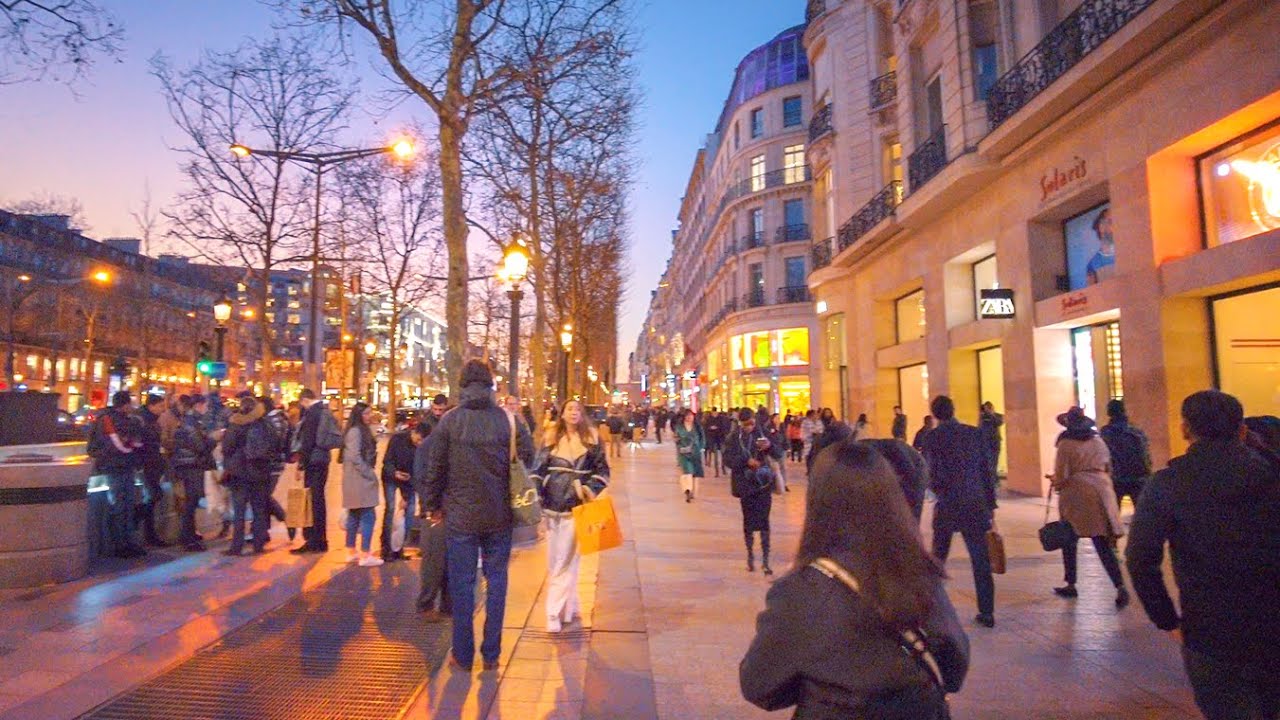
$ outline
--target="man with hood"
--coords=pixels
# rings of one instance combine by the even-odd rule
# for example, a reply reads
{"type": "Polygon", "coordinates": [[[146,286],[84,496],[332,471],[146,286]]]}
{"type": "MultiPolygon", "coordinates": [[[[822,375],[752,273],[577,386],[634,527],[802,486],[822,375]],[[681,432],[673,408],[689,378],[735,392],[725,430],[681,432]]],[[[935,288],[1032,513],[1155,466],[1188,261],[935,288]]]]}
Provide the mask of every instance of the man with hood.
{"type": "Polygon", "coordinates": [[[251,532],[254,554],[262,553],[269,538],[270,508],[269,503],[270,473],[274,455],[279,452],[279,442],[269,421],[265,420],[266,408],[247,392],[239,398],[238,409],[229,416],[227,430],[223,440],[224,468],[223,483],[232,489],[234,510],[232,543],[224,555],[239,556],[242,552],[245,540],[244,522],[246,506],[252,507],[253,516],[251,532]]]}
{"type": "Polygon", "coordinates": [[[480,650],[486,672],[498,668],[507,586],[507,573],[514,525],[509,482],[512,428],[516,431],[516,456],[527,466],[533,459],[533,439],[523,423],[513,422],[495,400],[492,371],[486,362],[474,358],[463,366],[459,407],[442,416],[427,440],[427,463],[422,476],[429,523],[445,522],[449,590],[452,600],[453,639],[450,663],[456,670],[469,671],[474,661],[475,643],[473,620],[477,561],[482,558],[487,588],[484,638],[480,650]]]}

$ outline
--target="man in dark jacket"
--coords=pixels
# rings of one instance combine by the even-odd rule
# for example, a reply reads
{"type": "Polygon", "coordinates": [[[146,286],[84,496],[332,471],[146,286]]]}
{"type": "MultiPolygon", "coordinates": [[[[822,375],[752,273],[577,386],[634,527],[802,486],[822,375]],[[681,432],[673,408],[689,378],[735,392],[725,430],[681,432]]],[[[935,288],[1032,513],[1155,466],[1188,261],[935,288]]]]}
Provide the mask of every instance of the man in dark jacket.
{"type": "Polygon", "coordinates": [[[900,406],[894,406],[893,409],[894,416],[891,431],[892,438],[904,442],[907,440],[908,425],[908,419],[900,406]]]}
{"type": "Polygon", "coordinates": [[[949,397],[940,395],[931,402],[931,413],[938,421],[937,427],[924,439],[922,453],[928,464],[932,489],[937,497],[933,520],[933,553],[944,564],[949,554],[953,534],[958,532],[962,535],[971,559],[979,612],[974,621],[986,627],[994,627],[994,584],[986,537],[992,526],[993,513],[996,506],[994,465],[990,461],[991,445],[978,428],[960,423],[955,419],[954,403],[949,397]]]}
{"type": "Polygon", "coordinates": [[[212,455],[215,444],[210,437],[203,417],[207,409],[206,401],[203,395],[197,394],[191,397],[183,396],[177,409],[182,412],[180,424],[174,433],[170,464],[175,486],[182,489],[179,542],[187,552],[200,552],[207,549],[196,531],[195,518],[199,501],[204,493],[204,473],[217,467],[212,455]]]}
{"type": "Polygon", "coordinates": [[[318,446],[317,440],[322,424],[326,422],[325,415],[329,414],[328,422],[335,422],[324,402],[318,400],[314,391],[305,387],[299,394],[299,403],[303,409],[298,431],[296,460],[304,470],[304,486],[310,490],[312,503],[312,525],[303,529],[304,544],[290,551],[295,554],[328,552],[326,528],[327,512],[325,493],[331,457],[331,452],[318,446]]]}
{"type": "MultiPolygon", "coordinates": [[[[486,584],[486,618],[481,653],[486,671],[498,668],[507,586],[507,567],[511,550],[513,522],[510,494],[510,424],[507,413],[495,403],[492,372],[485,361],[471,360],[464,365],[460,384],[462,388],[458,407],[443,416],[430,435],[425,476],[425,494],[429,522],[440,522],[442,511],[446,530],[448,574],[452,601],[453,637],[452,664],[466,671],[471,667],[475,652],[473,619],[477,560],[482,558],[486,584]]],[[[533,459],[533,441],[524,423],[517,423],[517,456],[527,466],[533,459]]]]}
{"type": "MultiPolygon", "coordinates": [[[[420,590],[416,604],[418,611],[424,613],[428,622],[439,622],[447,619],[453,614],[448,584],[446,535],[441,512],[428,517],[425,510],[418,519],[416,542],[421,552],[420,567],[420,590]]],[[[427,493],[426,477],[429,460],[431,429],[433,425],[423,422],[418,425],[416,432],[421,438],[416,445],[412,479],[420,505],[424,504],[427,493]]]]}
{"type": "Polygon", "coordinates": [[[269,492],[272,457],[280,451],[280,442],[270,424],[265,418],[266,410],[249,392],[239,398],[239,408],[229,417],[227,431],[223,439],[224,468],[223,483],[231,488],[233,497],[233,534],[231,544],[224,554],[230,556],[240,556],[246,539],[245,530],[246,508],[252,508],[252,547],[255,554],[263,553],[269,538],[270,516],[269,492]]]}
{"type": "Polygon", "coordinates": [[[827,447],[843,441],[853,434],[852,428],[836,418],[834,412],[829,408],[824,408],[820,415],[823,431],[814,438],[809,454],[806,458],[807,469],[811,472],[813,462],[820,452],[827,447]]]}
{"type": "Polygon", "coordinates": [[[1004,425],[1004,418],[1003,414],[996,412],[992,402],[988,401],[981,404],[979,427],[987,444],[988,458],[991,473],[995,475],[998,471],[998,461],[1000,456],[1002,444],[1002,437],[1000,428],[1004,425]]]}
{"type": "Polygon", "coordinates": [[[1123,400],[1113,398],[1107,404],[1108,424],[1098,432],[1107,446],[1112,460],[1112,478],[1118,506],[1125,495],[1129,496],[1136,507],[1147,477],[1151,474],[1152,465],[1148,439],[1140,429],[1130,423],[1123,400]]]}
{"type": "Polygon", "coordinates": [[[165,412],[165,398],[159,395],[148,394],[138,415],[141,427],[139,455],[138,459],[142,471],[146,498],[138,506],[134,525],[141,524],[145,544],[157,547],[164,547],[169,544],[162,540],[156,532],[155,511],[164,493],[162,482],[165,470],[165,462],[162,450],[161,417],[165,412]]]}
{"type": "Polygon", "coordinates": [[[392,525],[397,510],[396,497],[398,492],[404,503],[405,533],[407,539],[414,527],[416,518],[415,498],[416,493],[412,483],[416,449],[428,431],[421,425],[414,425],[408,429],[395,433],[388,442],[382,462],[381,478],[385,503],[380,542],[382,559],[387,562],[406,559],[403,550],[393,550],[392,545],[392,525]]]}
{"type": "Polygon", "coordinates": [[[1147,483],[1132,522],[1126,557],[1134,587],[1150,620],[1163,631],[1181,631],[1184,663],[1198,706],[1209,720],[1280,718],[1280,555],[1280,477],[1273,466],[1241,440],[1243,408],[1235,397],[1210,389],[1189,395],[1182,404],[1183,433],[1191,443],[1185,455],[1175,458],[1147,483]],[[1181,615],[1167,592],[1161,572],[1165,542],[1170,546],[1173,574],[1179,590],[1181,615]]]}
{"type": "Polygon", "coordinates": [[[111,550],[118,557],[132,558],[147,555],[134,538],[132,518],[135,509],[137,496],[134,474],[140,466],[141,430],[140,423],[132,414],[132,398],[129,392],[121,390],[113,394],[111,407],[96,420],[91,432],[88,450],[94,461],[95,472],[108,477],[108,498],[110,504],[108,522],[111,550]]]}

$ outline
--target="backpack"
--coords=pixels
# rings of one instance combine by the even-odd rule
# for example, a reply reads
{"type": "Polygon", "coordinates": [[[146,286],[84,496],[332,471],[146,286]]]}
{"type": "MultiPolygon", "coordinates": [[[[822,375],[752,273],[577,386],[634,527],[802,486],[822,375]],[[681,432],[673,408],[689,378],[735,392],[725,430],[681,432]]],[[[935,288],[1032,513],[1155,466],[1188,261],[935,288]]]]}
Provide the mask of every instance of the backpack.
{"type": "Polygon", "coordinates": [[[1108,426],[1101,433],[1111,455],[1112,461],[1113,476],[1117,478],[1136,478],[1145,477],[1151,474],[1151,465],[1147,439],[1138,429],[1126,425],[1122,427],[1108,426]]]}
{"type": "Polygon", "coordinates": [[[324,408],[321,412],[320,420],[317,427],[315,445],[317,449],[328,451],[342,448],[344,444],[343,434],[339,428],[336,420],[328,409],[324,408]]]}

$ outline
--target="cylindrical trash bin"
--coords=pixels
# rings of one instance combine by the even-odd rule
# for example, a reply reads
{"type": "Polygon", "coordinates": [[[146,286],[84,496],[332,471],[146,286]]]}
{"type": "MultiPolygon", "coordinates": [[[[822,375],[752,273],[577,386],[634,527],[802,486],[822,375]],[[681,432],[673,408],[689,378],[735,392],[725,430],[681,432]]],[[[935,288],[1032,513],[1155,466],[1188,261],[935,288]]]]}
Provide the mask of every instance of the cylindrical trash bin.
{"type": "Polygon", "coordinates": [[[50,452],[49,446],[11,446],[0,449],[0,588],[20,588],[74,580],[84,576],[88,569],[87,518],[87,485],[91,467],[87,456],[50,452]]]}

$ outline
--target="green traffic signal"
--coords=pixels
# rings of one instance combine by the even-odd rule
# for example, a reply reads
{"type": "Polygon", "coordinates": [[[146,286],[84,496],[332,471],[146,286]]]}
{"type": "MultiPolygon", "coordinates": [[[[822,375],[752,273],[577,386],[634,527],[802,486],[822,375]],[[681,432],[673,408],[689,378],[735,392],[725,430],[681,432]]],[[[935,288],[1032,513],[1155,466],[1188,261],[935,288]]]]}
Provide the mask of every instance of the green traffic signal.
{"type": "Polygon", "coordinates": [[[213,361],[206,359],[200,359],[196,366],[198,373],[205,376],[210,375],[213,369],[213,361]]]}

